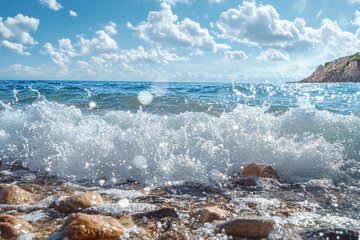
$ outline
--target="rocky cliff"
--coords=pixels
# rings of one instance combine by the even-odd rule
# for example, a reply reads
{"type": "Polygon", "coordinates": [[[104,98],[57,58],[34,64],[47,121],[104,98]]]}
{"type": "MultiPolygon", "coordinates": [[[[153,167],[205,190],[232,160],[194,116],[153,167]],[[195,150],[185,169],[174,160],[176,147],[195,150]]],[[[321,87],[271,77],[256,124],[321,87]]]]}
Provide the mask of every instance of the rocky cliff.
{"type": "Polygon", "coordinates": [[[334,60],[335,61],[325,63],[325,66],[321,65],[317,67],[316,71],[311,75],[299,82],[309,83],[330,82],[360,82],[360,53],[356,53],[356,54],[334,60]]]}

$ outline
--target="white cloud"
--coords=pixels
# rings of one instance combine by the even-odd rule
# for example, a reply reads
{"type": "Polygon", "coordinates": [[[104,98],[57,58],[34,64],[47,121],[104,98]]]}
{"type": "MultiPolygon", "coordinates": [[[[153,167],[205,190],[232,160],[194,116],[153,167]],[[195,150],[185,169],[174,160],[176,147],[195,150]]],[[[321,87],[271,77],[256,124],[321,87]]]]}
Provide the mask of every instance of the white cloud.
{"type": "Polygon", "coordinates": [[[321,10],[317,13],[316,18],[318,18],[323,14],[323,10],[321,10]]]}
{"type": "Polygon", "coordinates": [[[351,25],[352,24],[356,26],[359,26],[360,28],[360,11],[356,10],[355,13],[355,20],[351,21],[351,25]]]}
{"type": "Polygon", "coordinates": [[[170,52],[166,50],[162,50],[159,48],[153,49],[149,51],[145,51],[143,47],[141,46],[140,46],[136,49],[132,49],[124,52],[121,57],[123,59],[127,62],[134,61],[141,61],[153,64],[165,65],[169,65],[169,61],[184,61],[188,59],[180,57],[175,54],[169,53],[170,52]]]}
{"type": "Polygon", "coordinates": [[[21,44],[17,43],[13,43],[6,40],[3,40],[2,43],[2,45],[16,52],[21,55],[25,55],[27,56],[32,55],[28,52],[25,52],[24,50],[24,46],[21,44]]]}
{"type": "Polygon", "coordinates": [[[74,57],[79,55],[80,54],[76,53],[74,49],[70,39],[60,39],[59,42],[60,51],[66,53],[70,57],[74,57]]]}
{"type": "Polygon", "coordinates": [[[36,44],[35,40],[30,36],[29,32],[32,31],[36,31],[40,22],[39,19],[34,18],[22,15],[23,14],[19,14],[13,18],[12,17],[8,17],[5,22],[0,16],[0,33],[4,38],[9,39],[14,39],[24,44],[32,44],[32,45],[36,44]]]}
{"type": "Polygon", "coordinates": [[[246,52],[240,51],[226,51],[225,54],[225,59],[230,60],[244,60],[248,59],[248,56],[244,53],[246,52]]]}
{"type": "Polygon", "coordinates": [[[117,33],[116,27],[118,27],[115,25],[117,24],[111,21],[105,26],[105,28],[104,29],[107,34],[112,35],[117,33]]]}
{"type": "Polygon", "coordinates": [[[208,52],[215,52],[219,49],[226,49],[230,47],[225,44],[219,44],[214,41],[212,36],[211,36],[206,28],[201,28],[199,23],[193,21],[187,18],[180,22],[177,22],[178,18],[176,15],[173,15],[170,5],[162,2],[160,11],[151,11],[148,15],[147,22],[141,22],[136,28],[129,23],[128,22],[128,27],[137,31],[139,37],[149,42],[158,44],[162,46],[173,47],[181,47],[193,49],[197,49],[208,52]]]}
{"type": "Polygon", "coordinates": [[[189,0],[158,0],[158,1],[166,3],[171,5],[174,6],[178,3],[191,4],[191,1],[189,0]]]}
{"type": "Polygon", "coordinates": [[[212,2],[219,3],[223,1],[224,0],[209,0],[210,3],[214,3],[212,2]]]}
{"type": "Polygon", "coordinates": [[[284,54],[279,51],[270,48],[260,54],[256,59],[259,60],[263,60],[280,61],[288,61],[290,60],[290,56],[288,54],[284,54]]]}
{"type": "Polygon", "coordinates": [[[356,3],[360,3],[360,0],[349,0],[349,2],[353,4],[356,3]]]}
{"type": "Polygon", "coordinates": [[[75,17],[77,17],[77,13],[74,11],[70,10],[69,12],[70,16],[75,17]]]}
{"type": "Polygon", "coordinates": [[[57,50],[53,47],[51,43],[47,43],[44,45],[45,51],[41,52],[41,53],[45,54],[49,54],[53,62],[63,67],[65,67],[66,62],[67,63],[70,63],[70,59],[69,58],[64,52],[57,50]]]}
{"type": "Polygon", "coordinates": [[[86,39],[81,36],[80,35],[80,40],[78,44],[81,48],[81,54],[89,54],[94,52],[113,51],[117,50],[118,48],[117,44],[108,34],[101,30],[102,31],[98,31],[94,34],[97,35],[93,38],[91,39],[86,39]]]}
{"type": "Polygon", "coordinates": [[[316,29],[310,27],[306,27],[306,23],[304,19],[300,18],[296,18],[293,22],[280,19],[279,15],[273,6],[269,5],[261,5],[257,6],[255,2],[245,2],[236,9],[231,9],[222,13],[217,25],[223,33],[219,36],[223,38],[228,38],[234,41],[264,47],[270,47],[285,48],[289,51],[302,51],[315,48],[320,49],[325,49],[332,52],[337,51],[350,52],[355,50],[360,44],[357,35],[342,30],[337,23],[327,19],[323,19],[320,28],[316,29]]]}
{"type": "Polygon", "coordinates": [[[39,1],[41,4],[46,6],[53,10],[57,11],[61,9],[62,7],[63,9],[63,6],[55,0],[39,0],[39,1]]]}

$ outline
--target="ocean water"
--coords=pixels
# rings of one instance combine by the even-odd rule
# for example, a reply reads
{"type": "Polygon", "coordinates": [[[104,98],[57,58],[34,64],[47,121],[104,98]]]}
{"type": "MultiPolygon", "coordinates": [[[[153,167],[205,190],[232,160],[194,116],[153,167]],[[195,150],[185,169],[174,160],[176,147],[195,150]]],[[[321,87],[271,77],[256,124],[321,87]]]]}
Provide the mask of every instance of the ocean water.
{"type": "MultiPolygon", "coordinates": [[[[276,230],[269,239],[286,239],[305,228],[338,227],[360,230],[360,84],[261,84],[133,82],[37,81],[0,81],[0,177],[13,176],[16,181],[29,181],[45,175],[55,177],[66,187],[70,184],[92,184],[98,192],[118,195],[131,203],[132,208],[127,207],[126,211],[137,212],[154,206],[134,200],[143,194],[135,189],[121,189],[120,184],[128,180],[134,181],[148,189],[164,188],[175,202],[178,196],[190,205],[201,196],[211,199],[216,194],[229,200],[226,204],[239,214],[250,210],[249,206],[255,206],[256,215],[272,216],[277,220],[276,230]],[[249,189],[234,185],[234,173],[241,172],[246,165],[254,162],[270,164],[275,166],[280,177],[278,181],[259,181],[257,186],[249,189]],[[297,210],[285,218],[281,212],[289,207],[297,210]],[[132,198],[128,196],[131,191],[136,193],[132,198]]],[[[101,214],[118,213],[125,211],[121,204],[105,204],[98,210],[101,214]]],[[[209,226],[196,231],[213,232],[209,226]]],[[[24,216],[32,218],[38,215],[24,216]]]]}
{"type": "Polygon", "coordinates": [[[360,84],[256,84],[136,82],[14,81],[0,81],[0,159],[3,165],[21,164],[33,172],[46,172],[50,175],[71,180],[117,182],[131,179],[144,184],[163,184],[167,182],[186,181],[220,186],[230,178],[233,172],[241,170],[248,163],[256,162],[272,164],[278,169],[280,177],[288,182],[302,182],[314,179],[329,180],[335,184],[342,184],[358,188],[360,184],[360,84]]]}

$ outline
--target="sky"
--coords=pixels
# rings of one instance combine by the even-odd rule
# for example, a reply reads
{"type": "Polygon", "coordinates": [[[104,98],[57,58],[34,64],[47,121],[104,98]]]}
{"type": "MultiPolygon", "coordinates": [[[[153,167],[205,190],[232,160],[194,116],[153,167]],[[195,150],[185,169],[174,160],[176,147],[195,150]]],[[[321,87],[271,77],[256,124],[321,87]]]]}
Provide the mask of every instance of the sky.
{"type": "Polygon", "coordinates": [[[0,80],[102,80],[125,81],[162,81],[229,82],[233,79],[237,82],[269,82],[273,83],[302,80],[313,72],[317,66],[331,60],[358,52],[360,48],[360,0],[273,0],[253,1],[223,0],[25,0],[0,0],[0,80]]]}

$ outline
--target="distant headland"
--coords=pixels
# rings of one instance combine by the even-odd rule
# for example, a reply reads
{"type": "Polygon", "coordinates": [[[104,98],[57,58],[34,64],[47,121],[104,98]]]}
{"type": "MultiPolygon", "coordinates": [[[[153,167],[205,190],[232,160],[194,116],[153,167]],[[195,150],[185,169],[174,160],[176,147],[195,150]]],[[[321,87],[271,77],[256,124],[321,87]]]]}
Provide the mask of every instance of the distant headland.
{"type": "Polygon", "coordinates": [[[330,62],[325,63],[325,66],[321,65],[316,68],[315,72],[308,77],[299,82],[304,83],[313,83],[336,82],[360,82],[360,53],[356,53],[356,54],[340,58],[330,62]]]}

